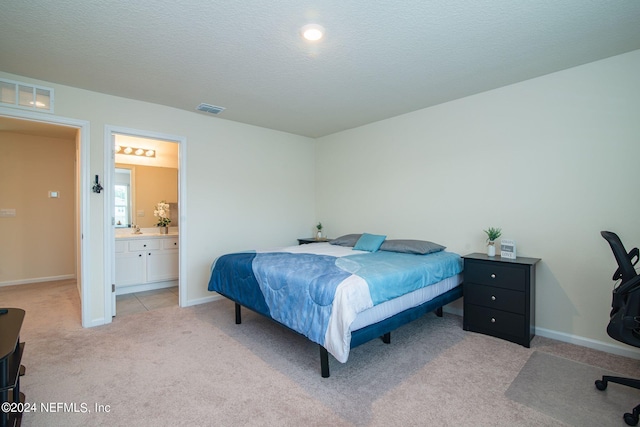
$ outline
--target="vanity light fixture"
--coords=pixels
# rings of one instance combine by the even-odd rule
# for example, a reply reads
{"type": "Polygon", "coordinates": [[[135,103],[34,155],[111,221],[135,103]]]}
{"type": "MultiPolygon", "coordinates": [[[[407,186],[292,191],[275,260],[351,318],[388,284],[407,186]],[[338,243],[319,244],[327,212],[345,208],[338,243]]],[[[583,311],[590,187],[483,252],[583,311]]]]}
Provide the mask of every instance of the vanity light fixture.
{"type": "Polygon", "coordinates": [[[309,24],[301,27],[301,33],[303,37],[307,40],[312,41],[316,41],[320,40],[323,36],[325,31],[323,27],[317,24],[309,24]]]}
{"type": "Polygon", "coordinates": [[[146,149],[127,146],[128,147],[124,147],[117,145],[115,147],[115,153],[120,154],[140,156],[143,156],[151,158],[155,158],[156,154],[155,150],[151,149],[146,149]]]}

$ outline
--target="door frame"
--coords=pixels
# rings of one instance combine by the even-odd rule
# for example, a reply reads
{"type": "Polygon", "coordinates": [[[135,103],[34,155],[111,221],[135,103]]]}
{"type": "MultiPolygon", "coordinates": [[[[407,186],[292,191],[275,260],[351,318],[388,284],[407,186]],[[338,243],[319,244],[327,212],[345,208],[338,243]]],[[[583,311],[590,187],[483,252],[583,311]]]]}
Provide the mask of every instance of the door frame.
{"type": "Polygon", "coordinates": [[[113,184],[115,180],[115,153],[112,136],[116,134],[153,139],[157,139],[178,144],[178,172],[179,242],[179,306],[184,308],[187,304],[187,284],[186,251],[187,245],[186,240],[187,224],[186,217],[186,137],[157,132],[110,125],[105,125],[104,138],[104,157],[105,161],[104,168],[104,190],[105,194],[104,213],[105,236],[104,249],[105,280],[104,285],[105,323],[112,323],[111,314],[114,310],[112,285],[115,279],[115,231],[112,221],[114,209],[114,191],[113,184]]]}
{"type": "Polygon", "coordinates": [[[80,207],[76,211],[76,229],[79,233],[75,240],[80,243],[76,250],[76,280],[78,285],[81,305],[81,323],[85,328],[102,324],[101,320],[93,321],[91,309],[91,287],[89,281],[91,269],[91,258],[90,254],[91,238],[89,225],[90,217],[90,206],[89,202],[90,188],[90,176],[89,172],[90,160],[90,121],[81,120],[58,116],[52,114],[21,110],[4,107],[0,107],[0,117],[4,117],[61,126],[76,128],[80,131],[79,145],[76,141],[76,149],[79,150],[78,163],[74,174],[79,178],[76,183],[76,204],[80,207]]]}

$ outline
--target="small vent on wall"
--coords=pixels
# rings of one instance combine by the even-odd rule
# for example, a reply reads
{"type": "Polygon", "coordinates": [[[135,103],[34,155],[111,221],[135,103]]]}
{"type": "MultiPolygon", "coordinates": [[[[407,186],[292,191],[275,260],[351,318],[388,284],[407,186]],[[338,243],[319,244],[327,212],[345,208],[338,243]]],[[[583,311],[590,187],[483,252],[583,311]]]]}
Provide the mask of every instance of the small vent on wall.
{"type": "Polygon", "coordinates": [[[54,97],[54,89],[5,79],[0,79],[0,105],[35,111],[53,113],[54,97]]]}
{"type": "Polygon", "coordinates": [[[225,110],[225,107],[222,107],[204,103],[199,104],[196,109],[203,112],[214,114],[218,114],[225,110]]]}

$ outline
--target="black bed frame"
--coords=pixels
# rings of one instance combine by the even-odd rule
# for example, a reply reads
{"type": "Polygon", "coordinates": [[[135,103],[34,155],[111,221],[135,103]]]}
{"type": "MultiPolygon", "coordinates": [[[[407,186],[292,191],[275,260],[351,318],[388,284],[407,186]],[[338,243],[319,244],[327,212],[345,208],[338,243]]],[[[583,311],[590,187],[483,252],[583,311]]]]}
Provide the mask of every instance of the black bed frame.
{"type": "MultiPolygon", "coordinates": [[[[426,313],[434,310],[439,318],[443,316],[443,306],[462,297],[462,283],[460,285],[437,297],[420,305],[401,312],[391,317],[374,324],[365,327],[352,332],[350,348],[353,348],[378,337],[386,344],[390,343],[390,333],[401,326],[410,322],[422,316],[426,313]]],[[[319,344],[320,350],[321,374],[324,379],[330,377],[328,350],[319,344]]],[[[235,324],[241,324],[241,304],[234,301],[235,305],[235,324]]],[[[278,322],[270,317],[256,311],[251,308],[252,307],[245,307],[266,317],[282,325],[282,323],[278,322]]],[[[292,330],[285,325],[288,329],[292,330]]]]}

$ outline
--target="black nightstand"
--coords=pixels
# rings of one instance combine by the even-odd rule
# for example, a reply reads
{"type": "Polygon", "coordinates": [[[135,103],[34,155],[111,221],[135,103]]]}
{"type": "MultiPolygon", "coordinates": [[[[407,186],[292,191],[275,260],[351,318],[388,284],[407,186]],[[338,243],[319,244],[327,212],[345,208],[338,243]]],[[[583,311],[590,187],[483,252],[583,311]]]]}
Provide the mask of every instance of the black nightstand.
{"type": "Polygon", "coordinates": [[[297,239],[299,243],[299,245],[314,243],[330,242],[329,241],[331,240],[326,238],[319,239],[311,237],[312,238],[301,238],[297,239]]]}
{"type": "Polygon", "coordinates": [[[535,334],[535,264],[541,260],[536,258],[519,257],[513,260],[497,256],[491,257],[481,253],[473,253],[463,257],[464,261],[464,282],[463,286],[464,302],[463,329],[489,335],[523,345],[528,348],[531,340],[535,334]]]}

